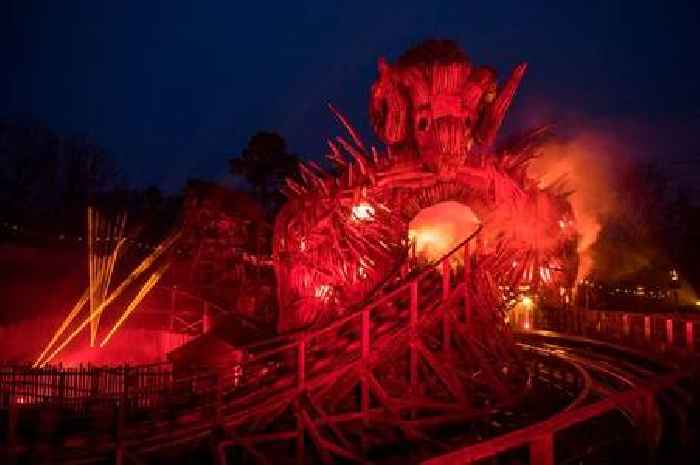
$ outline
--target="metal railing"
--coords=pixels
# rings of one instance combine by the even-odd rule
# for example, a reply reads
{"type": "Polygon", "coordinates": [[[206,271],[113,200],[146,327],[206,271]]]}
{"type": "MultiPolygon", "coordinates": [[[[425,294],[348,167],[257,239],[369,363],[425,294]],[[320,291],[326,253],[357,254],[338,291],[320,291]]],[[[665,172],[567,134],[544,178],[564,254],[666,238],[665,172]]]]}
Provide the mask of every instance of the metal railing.
{"type": "Polygon", "coordinates": [[[672,352],[678,356],[697,355],[700,348],[700,342],[698,332],[700,328],[700,315],[690,314],[660,313],[656,314],[606,310],[599,310],[576,308],[561,309],[557,308],[517,308],[512,314],[512,321],[515,328],[520,330],[539,329],[549,330],[591,338],[608,340],[619,344],[656,352],[667,353],[672,352]]]}

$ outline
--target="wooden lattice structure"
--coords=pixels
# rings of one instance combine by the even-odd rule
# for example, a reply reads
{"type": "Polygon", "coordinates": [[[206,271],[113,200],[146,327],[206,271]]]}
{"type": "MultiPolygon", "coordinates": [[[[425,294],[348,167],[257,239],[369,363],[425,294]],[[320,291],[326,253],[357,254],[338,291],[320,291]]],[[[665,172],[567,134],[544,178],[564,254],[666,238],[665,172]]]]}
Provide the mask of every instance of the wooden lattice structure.
{"type": "MultiPolygon", "coordinates": [[[[518,401],[532,380],[506,325],[506,304],[502,290],[525,282],[538,289],[572,286],[577,267],[575,220],[561,186],[542,188],[525,171],[546,131],[539,128],[497,150],[492,144],[526,68],[520,64],[501,87],[490,67],[473,68],[465,54],[452,42],[430,41],[406,53],[394,66],[380,60],[378,79],[371,90],[370,115],[375,133],[386,145],[385,149],[368,148],[341,114],[333,110],[350,135],[329,141],[333,172],[312,163],[301,164],[301,182],[287,181],[288,200],[275,221],[272,253],[278,288],[278,337],[241,348],[246,355],[242,362],[217,374],[210,390],[191,400],[196,407],[186,418],[195,419],[181,428],[167,428],[162,421],[134,426],[120,434],[117,449],[143,457],[172,445],[214,436],[221,463],[367,463],[377,461],[390,449],[410,449],[412,461],[450,448],[443,440],[470,423],[518,401]],[[441,258],[416,268],[409,260],[408,224],[421,210],[448,200],[469,206],[480,220],[479,228],[441,258]]],[[[176,385],[194,385],[192,380],[176,381],[176,385]]]]}

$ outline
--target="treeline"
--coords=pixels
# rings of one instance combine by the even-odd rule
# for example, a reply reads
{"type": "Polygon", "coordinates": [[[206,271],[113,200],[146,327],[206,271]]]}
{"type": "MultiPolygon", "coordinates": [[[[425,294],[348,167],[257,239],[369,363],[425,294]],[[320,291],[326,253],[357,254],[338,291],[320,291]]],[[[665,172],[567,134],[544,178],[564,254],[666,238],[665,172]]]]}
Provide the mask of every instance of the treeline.
{"type": "Polygon", "coordinates": [[[141,189],[130,188],[110,152],[86,137],[61,135],[37,120],[0,120],[0,225],[5,232],[10,231],[15,235],[24,237],[43,234],[59,237],[69,237],[83,234],[85,226],[85,213],[87,205],[95,205],[110,214],[126,211],[132,219],[149,219],[137,222],[155,229],[151,234],[158,235],[158,230],[174,223],[181,201],[180,195],[166,196],[156,187],[141,189]]]}
{"type": "Polygon", "coordinates": [[[593,278],[607,282],[662,286],[667,286],[671,279],[671,270],[677,270],[682,280],[690,283],[696,289],[700,291],[700,209],[694,187],[677,181],[656,162],[646,162],[633,165],[617,175],[617,186],[611,186],[615,195],[615,206],[603,220],[599,237],[593,248],[595,266],[593,278]]]}

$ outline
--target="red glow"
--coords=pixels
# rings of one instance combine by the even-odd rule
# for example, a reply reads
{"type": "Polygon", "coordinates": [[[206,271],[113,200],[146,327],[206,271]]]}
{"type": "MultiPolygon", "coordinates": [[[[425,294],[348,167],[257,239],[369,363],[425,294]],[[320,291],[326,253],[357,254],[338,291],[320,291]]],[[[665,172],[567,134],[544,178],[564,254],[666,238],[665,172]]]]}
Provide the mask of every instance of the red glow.
{"type": "Polygon", "coordinates": [[[364,221],[371,220],[375,213],[374,208],[370,203],[362,202],[357,204],[352,207],[352,215],[353,219],[360,221],[364,221]]]}
{"type": "Polygon", "coordinates": [[[466,205],[453,201],[445,201],[421,210],[409,224],[409,240],[415,243],[416,256],[428,262],[436,260],[443,256],[463,240],[475,232],[479,225],[479,220],[471,209],[466,205]]]}

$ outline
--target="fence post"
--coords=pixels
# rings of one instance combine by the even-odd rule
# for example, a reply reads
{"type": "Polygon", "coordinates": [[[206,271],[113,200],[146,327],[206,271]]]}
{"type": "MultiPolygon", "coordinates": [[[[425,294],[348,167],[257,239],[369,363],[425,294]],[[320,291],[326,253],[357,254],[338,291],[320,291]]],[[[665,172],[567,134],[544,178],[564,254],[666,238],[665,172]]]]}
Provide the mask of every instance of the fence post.
{"type": "Polygon", "coordinates": [[[694,339],[694,325],[693,321],[686,321],[685,325],[686,339],[686,346],[688,351],[694,352],[695,348],[694,339]]]}
{"type": "Polygon", "coordinates": [[[650,343],[651,337],[651,318],[649,315],[645,315],[644,318],[644,332],[645,340],[650,343]]]}
{"type": "Polygon", "coordinates": [[[623,334],[625,337],[629,337],[630,329],[630,318],[629,314],[625,313],[622,317],[623,334]]]}
{"type": "Polygon", "coordinates": [[[15,367],[11,367],[11,387],[8,400],[7,425],[7,443],[9,464],[16,464],[17,439],[17,424],[18,416],[16,396],[15,367]]]}
{"type": "Polygon", "coordinates": [[[123,384],[119,402],[118,411],[116,437],[115,462],[116,465],[123,465],[124,461],[124,447],[123,443],[125,424],[127,412],[129,373],[128,365],[123,366],[123,384]]]}
{"type": "Polygon", "coordinates": [[[530,465],[554,465],[554,448],[553,433],[546,433],[532,441],[529,448],[530,456],[530,465]]]}

